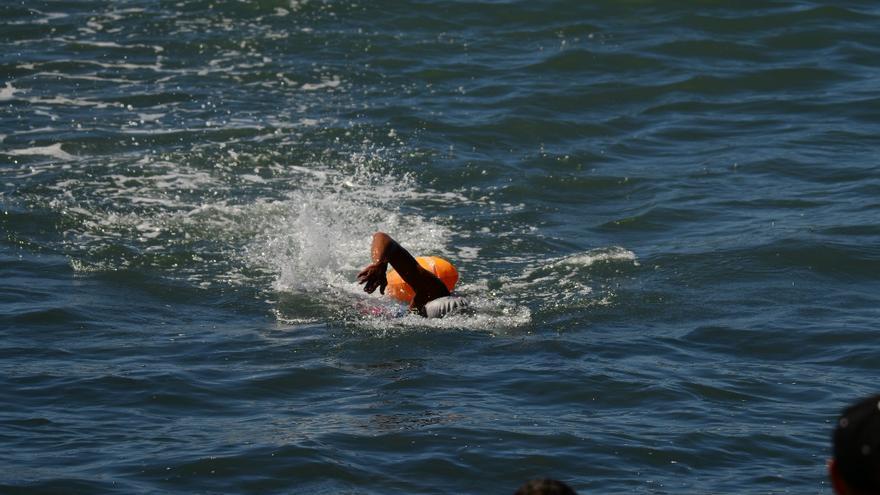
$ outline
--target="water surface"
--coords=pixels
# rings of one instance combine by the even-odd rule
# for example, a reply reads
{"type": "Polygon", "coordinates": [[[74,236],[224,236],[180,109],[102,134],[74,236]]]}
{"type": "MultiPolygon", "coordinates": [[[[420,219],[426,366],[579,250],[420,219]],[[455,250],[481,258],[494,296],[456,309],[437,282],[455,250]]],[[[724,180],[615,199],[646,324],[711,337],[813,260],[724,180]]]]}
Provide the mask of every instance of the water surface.
{"type": "Polygon", "coordinates": [[[880,189],[879,8],[872,2],[549,1],[257,1],[62,1],[0,3],[0,370],[0,488],[9,493],[511,493],[528,478],[552,475],[585,493],[831,493],[824,476],[832,421],[842,406],[877,389],[876,335],[880,298],[880,189]],[[460,292],[474,298],[478,315],[437,320],[374,317],[362,309],[394,303],[361,293],[353,277],[369,260],[369,238],[376,229],[388,232],[417,254],[446,256],[461,270],[460,292]]]}

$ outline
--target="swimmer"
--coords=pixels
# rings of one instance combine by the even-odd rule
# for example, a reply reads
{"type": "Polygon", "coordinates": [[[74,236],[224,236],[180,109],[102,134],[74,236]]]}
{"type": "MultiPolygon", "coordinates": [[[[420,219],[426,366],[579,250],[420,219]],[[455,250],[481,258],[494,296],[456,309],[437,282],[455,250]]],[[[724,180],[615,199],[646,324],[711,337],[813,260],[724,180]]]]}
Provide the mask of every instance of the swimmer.
{"type": "MultiPolygon", "coordinates": [[[[412,295],[401,299],[409,303],[409,310],[426,318],[439,318],[455,312],[462,312],[470,305],[465,297],[450,294],[457,278],[457,272],[452,283],[446,282],[426,268],[394,239],[382,232],[378,232],[373,235],[371,249],[372,263],[357,275],[358,284],[363,284],[365,292],[372,293],[378,288],[383,296],[389,283],[387,270],[389,264],[410,290],[400,292],[412,295]]],[[[454,267],[448,266],[454,273],[454,267]]]]}

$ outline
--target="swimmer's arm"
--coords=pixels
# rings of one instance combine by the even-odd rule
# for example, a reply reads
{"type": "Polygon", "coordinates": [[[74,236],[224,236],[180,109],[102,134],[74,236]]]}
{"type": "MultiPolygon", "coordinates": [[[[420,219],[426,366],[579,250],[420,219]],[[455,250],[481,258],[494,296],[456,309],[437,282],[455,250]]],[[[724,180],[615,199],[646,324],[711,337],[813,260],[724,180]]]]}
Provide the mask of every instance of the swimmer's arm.
{"type": "Polygon", "coordinates": [[[381,294],[384,294],[387,283],[386,273],[388,264],[390,260],[392,252],[396,251],[399,246],[389,235],[379,232],[373,235],[371,251],[372,264],[369,265],[357,275],[357,280],[359,284],[364,284],[364,291],[368,293],[373,293],[378,287],[381,294]]]}
{"type": "Polygon", "coordinates": [[[409,308],[420,313],[424,313],[424,305],[431,300],[449,295],[449,291],[438,277],[421,267],[413,256],[390,236],[382,232],[376,232],[373,237],[371,248],[371,252],[373,263],[364,269],[358,276],[358,282],[365,285],[364,290],[369,293],[374,292],[376,288],[380,288],[380,293],[384,294],[384,290],[387,285],[386,273],[389,262],[398,273],[404,281],[414,289],[415,296],[409,308]]]}

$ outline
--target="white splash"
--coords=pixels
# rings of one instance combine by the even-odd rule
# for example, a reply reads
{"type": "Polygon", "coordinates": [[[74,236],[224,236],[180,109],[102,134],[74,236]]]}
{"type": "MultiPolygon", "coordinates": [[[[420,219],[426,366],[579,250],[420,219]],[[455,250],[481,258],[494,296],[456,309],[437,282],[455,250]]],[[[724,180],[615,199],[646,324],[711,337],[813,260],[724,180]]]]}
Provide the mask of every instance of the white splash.
{"type": "MultiPolygon", "coordinates": [[[[454,231],[456,222],[441,213],[431,217],[432,205],[467,205],[470,200],[462,192],[436,191],[419,184],[414,177],[394,171],[384,149],[369,149],[329,163],[290,164],[265,161],[260,166],[243,170],[233,155],[223,155],[211,169],[171,157],[140,156],[100,166],[101,174],[94,174],[89,165],[70,169],[48,186],[56,192],[46,206],[68,217],[64,246],[75,272],[112,271],[137,266],[205,288],[236,286],[254,289],[270,302],[279,321],[330,321],[380,333],[462,329],[497,333],[530,324],[533,304],[520,304],[509,291],[488,290],[487,282],[468,270],[468,265],[479,264],[479,249],[453,240],[467,239],[470,233],[454,231]],[[357,307],[396,304],[378,294],[365,295],[355,281],[355,274],[369,262],[371,235],[378,230],[389,232],[415,255],[440,255],[457,263],[463,276],[458,291],[471,298],[478,315],[431,321],[418,317],[389,318],[361,313],[357,307]],[[124,244],[125,250],[107,249],[124,244]],[[242,197],[257,198],[243,203],[242,197]]],[[[65,159],[76,158],[57,144],[11,151],[18,155],[44,154],[65,159]]],[[[14,169],[2,176],[8,178],[59,170],[59,165],[50,162],[14,169]]]]}
{"type": "Polygon", "coordinates": [[[604,277],[595,267],[610,264],[616,270],[639,266],[635,253],[620,246],[608,246],[560,257],[543,259],[537,258],[507,258],[506,262],[519,264],[525,266],[519,275],[503,275],[496,281],[508,291],[523,294],[528,294],[533,306],[540,309],[554,311],[564,308],[585,307],[600,305],[609,297],[607,293],[595,293],[593,287],[596,277],[604,277]]]}
{"type": "Polygon", "coordinates": [[[404,201],[413,191],[411,177],[395,177],[371,169],[366,156],[354,156],[355,168],[350,173],[331,170],[297,168],[301,173],[299,187],[290,193],[288,199],[279,205],[268,229],[248,249],[251,262],[264,266],[278,274],[274,287],[279,291],[314,291],[356,292],[354,273],[369,261],[370,236],[377,230],[388,231],[415,253],[428,253],[449,256],[449,249],[445,246],[451,234],[446,227],[415,214],[405,215],[399,211],[404,201]]]}

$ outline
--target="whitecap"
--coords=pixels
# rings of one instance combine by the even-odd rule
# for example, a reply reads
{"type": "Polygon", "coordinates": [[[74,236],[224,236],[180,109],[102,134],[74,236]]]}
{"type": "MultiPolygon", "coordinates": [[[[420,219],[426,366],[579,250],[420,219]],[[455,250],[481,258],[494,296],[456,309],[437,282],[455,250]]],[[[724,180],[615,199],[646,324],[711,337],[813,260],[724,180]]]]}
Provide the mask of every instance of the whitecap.
{"type": "Polygon", "coordinates": [[[615,246],[599,248],[582,253],[575,254],[558,259],[554,261],[554,265],[577,265],[587,267],[599,262],[626,261],[630,261],[637,263],[635,253],[622,247],[615,246]]]}
{"type": "Polygon", "coordinates": [[[300,88],[301,90],[306,91],[311,91],[323,89],[330,89],[339,87],[341,84],[341,80],[338,76],[334,76],[328,79],[324,79],[319,83],[304,83],[300,88]]]}
{"type": "Polygon", "coordinates": [[[13,99],[15,94],[22,91],[13,86],[11,82],[7,82],[4,88],[0,88],[0,101],[5,101],[13,99]]]}
{"type": "Polygon", "coordinates": [[[111,104],[103,102],[98,102],[82,98],[68,98],[57,95],[51,98],[43,98],[39,97],[33,98],[27,98],[26,101],[35,105],[62,105],[86,107],[92,107],[102,109],[111,106],[111,104]]]}
{"type": "Polygon", "coordinates": [[[49,156],[63,160],[67,160],[75,158],[75,156],[63,151],[61,143],[54,143],[56,144],[46,146],[7,150],[3,152],[8,155],[19,156],[23,156],[42,155],[49,156]]]}

